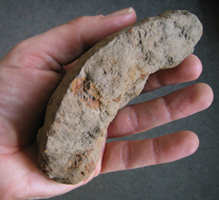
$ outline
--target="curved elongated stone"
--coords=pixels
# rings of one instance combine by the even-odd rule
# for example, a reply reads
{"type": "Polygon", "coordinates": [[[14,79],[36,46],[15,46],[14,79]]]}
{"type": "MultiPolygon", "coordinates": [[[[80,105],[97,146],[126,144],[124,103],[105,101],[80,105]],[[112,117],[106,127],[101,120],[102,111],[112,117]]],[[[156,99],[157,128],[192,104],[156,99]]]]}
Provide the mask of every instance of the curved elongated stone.
{"type": "Polygon", "coordinates": [[[130,99],[140,94],[144,86],[149,75],[161,69],[174,67],[180,63],[183,59],[193,52],[195,46],[202,34],[202,25],[196,16],[186,11],[168,11],[156,17],[148,18],[136,24],[108,37],[96,45],[81,57],[73,69],[66,75],[61,83],[50,99],[47,109],[44,126],[40,129],[37,137],[37,141],[39,149],[38,160],[38,168],[42,171],[50,178],[60,183],[75,184],[89,177],[95,168],[106,133],[108,125],[113,119],[117,113],[117,111],[128,103],[130,99]]]}

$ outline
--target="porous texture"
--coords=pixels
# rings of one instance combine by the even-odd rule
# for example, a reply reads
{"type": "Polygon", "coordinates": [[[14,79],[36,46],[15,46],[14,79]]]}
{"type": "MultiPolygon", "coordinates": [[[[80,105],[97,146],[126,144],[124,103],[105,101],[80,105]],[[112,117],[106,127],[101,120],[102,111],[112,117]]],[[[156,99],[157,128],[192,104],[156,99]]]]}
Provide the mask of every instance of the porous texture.
{"type": "Polygon", "coordinates": [[[177,65],[186,57],[193,52],[195,46],[202,34],[202,26],[196,16],[186,11],[168,11],[156,17],[147,18],[136,24],[108,37],[96,45],[81,57],[73,69],[66,75],[61,83],[50,99],[47,109],[44,126],[38,131],[37,141],[39,150],[38,157],[38,168],[46,174],[49,178],[61,183],[72,184],[76,184],[87,178],[94,170],[99,157],[102,144],[105,139],[108,125],[113,120],[119,109],[126,105],[132,98],[140,94],[144,86],[149,75],[161,69],[171,68],[177,65]]]}

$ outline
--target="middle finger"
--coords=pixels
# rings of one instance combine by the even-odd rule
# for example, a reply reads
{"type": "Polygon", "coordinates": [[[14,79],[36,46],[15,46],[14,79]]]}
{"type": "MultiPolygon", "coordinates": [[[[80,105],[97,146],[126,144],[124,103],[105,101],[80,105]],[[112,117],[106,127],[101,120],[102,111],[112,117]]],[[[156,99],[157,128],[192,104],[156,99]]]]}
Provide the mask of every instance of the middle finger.
{"type": "Polygon", "coordinates": [[[163,97],[151,100],[147,102],[142,103],[133,105],[129,105],[120,110],[108,128],[108,138],[120,137],[148,130],[149,129],[178,119],[183,118],[205,109],[210,106],[213,99],[213,94],[211,88],[207,85],[203,83],[198,83],[182,89],[169,94],[163,97]]]}

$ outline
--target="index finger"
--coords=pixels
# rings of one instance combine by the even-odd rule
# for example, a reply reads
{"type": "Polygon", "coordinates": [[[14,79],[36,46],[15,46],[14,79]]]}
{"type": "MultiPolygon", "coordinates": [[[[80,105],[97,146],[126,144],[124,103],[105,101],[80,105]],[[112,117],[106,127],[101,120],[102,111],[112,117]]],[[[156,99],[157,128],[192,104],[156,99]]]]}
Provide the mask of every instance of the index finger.
{"type": "Polygon", "coordinates": [[[177,66],[173,68],[168,69],[160,70],[155,73],[150,75],[142,92],[143,93],[151,91],[160,88],[164,86],[172,85],[181,83],[195,80],[199,77],[202,71],[202,64],[199,58],[193,54],[191,54],[186,58],[177,66]]]}

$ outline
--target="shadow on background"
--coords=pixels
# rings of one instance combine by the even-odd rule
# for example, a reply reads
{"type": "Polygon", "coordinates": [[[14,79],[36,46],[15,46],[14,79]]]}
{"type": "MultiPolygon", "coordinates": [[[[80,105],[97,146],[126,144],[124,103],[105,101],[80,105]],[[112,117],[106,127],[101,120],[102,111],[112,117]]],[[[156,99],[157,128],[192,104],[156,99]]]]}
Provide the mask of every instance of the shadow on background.
{"type": "Polygon", "coordinates": [[[204,32],[205,32],[211,35],[214,40],[216,37],[218,41],[219,37],[219,16],[218,5],[217,7],[218,1],[216,0],[199,0],[201,11],[202,12],[200,17],[201,17],[202,22],[204,27],[204,32]]]}

